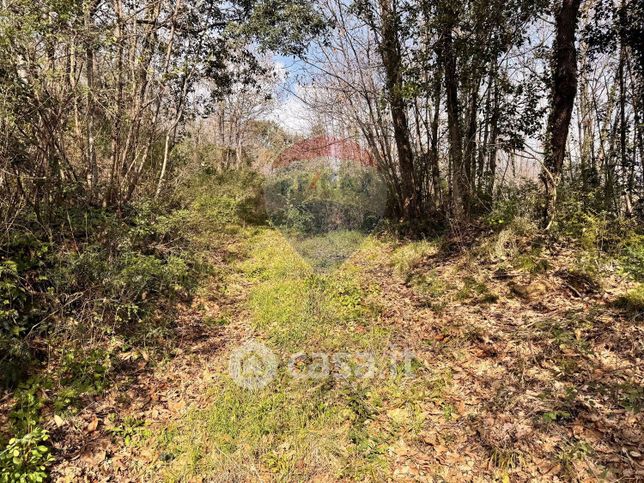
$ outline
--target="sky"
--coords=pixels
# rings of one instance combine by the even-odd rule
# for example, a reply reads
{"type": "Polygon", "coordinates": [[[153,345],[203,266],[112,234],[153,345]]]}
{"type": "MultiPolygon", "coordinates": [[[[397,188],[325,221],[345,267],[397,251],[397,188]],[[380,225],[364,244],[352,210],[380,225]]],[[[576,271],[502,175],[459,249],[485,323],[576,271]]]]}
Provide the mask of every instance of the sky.
{"type": "Polygon", "coordinates": [[[302,62],[297,58],[277,55],[272,58],[278,71],[284,73],[284,81],[278,90],[277,95],[278,102],[275,110],[266,116],[267,119],[274,121],[290,133],[303,135],[307,134],[310,129],[310,110],[307,106],[301,99],[306,81],[307,73],[302,62]]]}

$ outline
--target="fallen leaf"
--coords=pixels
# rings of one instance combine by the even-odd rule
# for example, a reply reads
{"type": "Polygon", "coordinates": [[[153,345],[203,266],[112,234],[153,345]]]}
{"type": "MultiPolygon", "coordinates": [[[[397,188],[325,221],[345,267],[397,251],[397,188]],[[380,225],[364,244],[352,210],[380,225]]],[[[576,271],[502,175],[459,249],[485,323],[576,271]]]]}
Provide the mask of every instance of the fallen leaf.
{"type": "Polygon", "coordinates": [[[184,400],[180,400],[175,402],[173,401],[169,401],[168,403],[168,407],[171,411],[175,412],[179,412],[180,411],[186,407],[186,404],[184,400]]]}
{"type": "Polygon", "coordinates": [[[448,451],[446,447],[440,444],[436,444],[438,445],[434,445],[434,449],[437,454],[442,454],[448,451]]]}
{"type": "Polygon", "coordinates": [[[432,445],[434,446],[438,444],[438,440],[436,434],[434,433],[425,433],[421,434],[421,440],[426,444],[432,445]]]}
{"type": "Polygon", "coordinates": [[[98,451],[94,456],[93,460],[94,464],[97,464],[103,462],[106,458],[106,451],[98,451]]]}
{"type": "Polygon", "coordinates": [[[87,428],[86,428],[88,432],[93,432],[97,430],[99,422],[98,418],[94,415],[93,419],[88,423],[87,428]]]}
{"type": "Polygon", "coordinates": [[[59,415],[55,414],[53,419],[55,424],[58,428],[62,427],[65,423],[65,422],[59,415]]]}
{"type": "Polygon", "coordinates": [[[102,450],[93,453],[87,453],[83,455],[81,459],[85,462],[92,465],[97,465],[102,462],[106,459],[106,451],[102,450]]]}

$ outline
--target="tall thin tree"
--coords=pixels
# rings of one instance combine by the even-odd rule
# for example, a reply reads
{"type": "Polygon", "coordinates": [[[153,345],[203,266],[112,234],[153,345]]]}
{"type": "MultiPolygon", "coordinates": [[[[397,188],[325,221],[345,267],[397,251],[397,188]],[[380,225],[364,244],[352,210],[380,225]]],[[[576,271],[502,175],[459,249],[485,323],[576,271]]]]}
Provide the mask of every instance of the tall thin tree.
{"type": "Polygon", "coordinates": [[[575,38],[581,0],[562,0],[555,6],[556,36],[553,46],[551,100],[551,107],[548,124],[545,161],[541,177],[545,187],[544,224],[548,229],[552,222],[557,196],[557,189],[563,168],[570,123],[577,89],[577,52],[575,44],[575,38]]]}

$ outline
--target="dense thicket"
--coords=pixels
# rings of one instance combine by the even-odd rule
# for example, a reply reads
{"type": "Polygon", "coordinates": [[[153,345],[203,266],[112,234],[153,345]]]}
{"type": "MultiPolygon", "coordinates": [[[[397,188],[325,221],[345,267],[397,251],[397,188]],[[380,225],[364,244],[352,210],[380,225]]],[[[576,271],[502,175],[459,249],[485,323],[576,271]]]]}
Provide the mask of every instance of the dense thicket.
{"type": "Polygon", "coordinates": [[[234,84],[252,84],[263,69],[249,48],[253,44],[291,54],[301,52],[305,40],[320,27],[319,21],[305,1],[278,0],[227,2],[181,0],[134,2],[120,0],[62,1],[11,1],[2,5],[0,39],[0,188],[3,200],[2,213],[4,218],[16,213],[15,207],[27,203],[41,221],[62,206],[81,202],[94,206],[120,207],[129,202],[145,181],[152,181],[146,188],[158,194],[167,178],[172,152],[187,122],[208,110],[210,100],[216,100],[234,84]]]}

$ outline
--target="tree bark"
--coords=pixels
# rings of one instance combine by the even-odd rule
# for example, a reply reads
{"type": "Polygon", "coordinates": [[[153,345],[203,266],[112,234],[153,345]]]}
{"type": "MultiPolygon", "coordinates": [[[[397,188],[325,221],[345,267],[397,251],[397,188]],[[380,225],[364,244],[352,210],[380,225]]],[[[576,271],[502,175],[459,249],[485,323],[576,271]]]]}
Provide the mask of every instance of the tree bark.
{"type": "Polygon", "coordinates": [[[464,204],[464,210],[468,215],[472,208],[472,196],[475,192],[475,179],[476,153],[477,119],[479,99],[478,100],[479,83],[477,80],[471,89],[469,107],[465,149],[464,150],[464,172],[467,185],[467,189],[465,193],[464,204]]]}
{"type": "Polygon", "coordinates": [[[552,72],[552,91],[551,108],[548,124],[546,154],[544,166],[544,172],[541,177],[545,187],[544,223],[546,227],[550,227],[556,202],[556,191],[562,172],[572,112],[577,89],[577,53],[575,45],[575,37],[581,0],[561,0],[555,11],[556,31],[556,36],[553,47],[552,72]]]}
{"type": "Polygon", "coordinates": [[[430,151],[432,178],[432,182],[436,199],[438,206],[442,206],[443,200],[441,186],[441,176],[439,162],[439,141],[438,137],[439,133],[440,111],[442,83],[441,81],[440,64],[439,70],[434,81],[434,90],[433,94],[434,106],[433,115],[431,125],[431,140],[430,151]]]}
{"type": "Polygon", "coordinates": [[[85,43],[85,56],[87,89],[85,102],[86,114],[86,126],[85,133],[87,154],[87,181],[90,203],[93,203],[98,182],[98,167],[96,157],[94,129],[94,58],[93,32],[92,34],[95,5],[92,1],[85,7],[84,18],[84,25],[86,38],[85,43]]]}
{"type": "Polygon", "coordinates": [[[444,67],[446,91],[446,104],[448,119],[449,153],[452,175],[451,191],[452,195],[452,210],[456,219],[462,218],[464,208],[467,204],[467,181],[463,163],[462,136],[458,91],[458,81],[456,71],[456,62],[453,44],[453,20],[448,20],[444,34],[443,45],[444,67]]]}
{"type": "Polygon", "coordinates": [[[413,153],[403,93],[402,64],[401,59],[400,44],[398,36],[399,25],[397,13],[395,11],[395,0],[379,0],[382,22],[382,39],[379,47],[386,74],[386,86],[389,97],[393,125],[394,137],[397,149],[403,195],[403,216],[407,222],[415,223],[419,214],[419,209],[414,180],[414,164],[413,153]]]}

